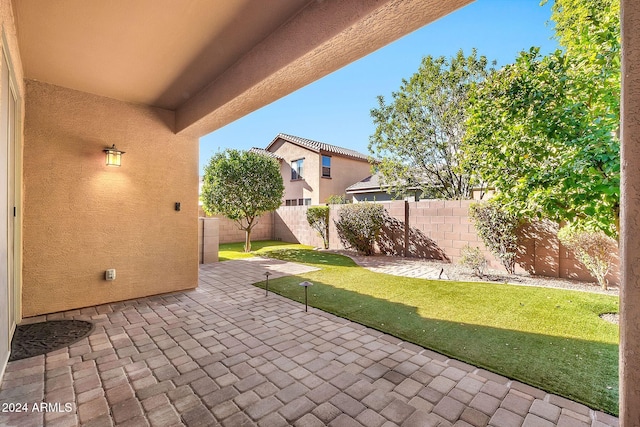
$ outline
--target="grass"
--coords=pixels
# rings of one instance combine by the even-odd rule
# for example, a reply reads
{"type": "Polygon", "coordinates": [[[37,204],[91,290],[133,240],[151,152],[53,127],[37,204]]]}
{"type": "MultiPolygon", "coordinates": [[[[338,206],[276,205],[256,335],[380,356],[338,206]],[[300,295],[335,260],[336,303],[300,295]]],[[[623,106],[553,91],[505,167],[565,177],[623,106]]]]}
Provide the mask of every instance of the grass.
{"type": "Polygon", "coordinates": [[[310,249],[313,247],[299,244],[295,244],[279,241],[265,240],[267,241],[259,241],[251,242],[251,247],[252,251],[248,253],[244,252],[244,242],[238,243],[227,243],[219,245],[219,261],[225,261],[235,259],[251,258],[257,255],[263,255],[268,252],[272,252],[276,250],[297,249],[310,249]]]}
{"type": "Polygon", "coordinates": [[[313,306],[486,369],[583,403],[593,408],[614,414],[618,414],[618,327],[599,318],[601,313],[618,312],[618,297],[564,290],[477,282],[436,281],[399,277],[371,272],[356,265],[347,257],[331,253],[281,247],[274,250],[263,250],[263,254],[276,258],[318,266],[321,270],[270,281],[270,289],[277,293],[302,302],[305,295],[298,284],[303,279],[315,284],[309,291],[309,303],[313,306]]]}

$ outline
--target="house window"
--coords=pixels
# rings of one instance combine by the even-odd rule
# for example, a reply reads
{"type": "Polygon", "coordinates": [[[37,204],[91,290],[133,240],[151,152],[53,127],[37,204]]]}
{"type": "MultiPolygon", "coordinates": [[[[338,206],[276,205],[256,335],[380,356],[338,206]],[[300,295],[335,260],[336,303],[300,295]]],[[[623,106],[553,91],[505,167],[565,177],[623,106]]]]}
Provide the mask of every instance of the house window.
{"type": "Polygon", "coordinates": [[[291,179],[294,180],[303,179],[303,159],[299,159],[291,162],[291,179]]]}
{"type": "Polygon", "coordinates": [[[286,199],[285,201],[285,205],[288,206],[307,206],[311,205],[311,198],[302,198],[298,199],[286,199]]]}
{"type": "Polygon", "coordinates": [[[322,177],[330,178],[331,176],[331,157],[329,156],[322,156],[322,177]]]}

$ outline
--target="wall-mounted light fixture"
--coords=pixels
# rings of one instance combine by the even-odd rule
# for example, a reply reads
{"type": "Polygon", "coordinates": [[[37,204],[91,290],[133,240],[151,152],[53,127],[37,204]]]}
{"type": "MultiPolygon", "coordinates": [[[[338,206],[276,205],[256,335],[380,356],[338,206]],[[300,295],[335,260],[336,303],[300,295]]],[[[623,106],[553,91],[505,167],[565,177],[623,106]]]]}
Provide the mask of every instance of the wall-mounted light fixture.
{"type": "Polygon", "coordinates": [[[107,148],[103,150],[106,154],[106,166],[114,166],[121,167],[121,157],[125,152],[117,149],[114,143],[111,148],[107,148]]]}

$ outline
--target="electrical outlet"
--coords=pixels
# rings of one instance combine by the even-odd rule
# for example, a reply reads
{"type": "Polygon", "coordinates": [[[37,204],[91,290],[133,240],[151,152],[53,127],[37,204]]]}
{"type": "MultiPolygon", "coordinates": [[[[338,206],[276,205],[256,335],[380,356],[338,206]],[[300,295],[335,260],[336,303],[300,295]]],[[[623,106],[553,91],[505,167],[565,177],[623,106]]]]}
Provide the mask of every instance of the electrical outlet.
{"type": "Polygon", "coordinates": [[[116,270],[114,269],[107,269],[105,273],[105,280],[110,281],[115,280],[116,276],[116,270]]]}

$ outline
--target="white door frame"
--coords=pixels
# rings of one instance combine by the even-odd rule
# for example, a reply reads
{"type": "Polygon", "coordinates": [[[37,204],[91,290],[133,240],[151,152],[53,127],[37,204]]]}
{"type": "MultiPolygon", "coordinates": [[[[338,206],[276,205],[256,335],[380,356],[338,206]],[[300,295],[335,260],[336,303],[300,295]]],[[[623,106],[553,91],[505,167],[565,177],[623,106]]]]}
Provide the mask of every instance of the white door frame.
{"type": "Polygon", "coordinates": [[[17,324],[21,322],[21,219],[21,186],[22,180],[21,176],[22,164],[21,124],[22,120],[21,99],[6,35],[3,27],[2,32],[2,50],[0,67],[6,67],[8,74],[8,82],[1,82],[9,84],[7,88],[0,88],[2,94],[6,89],[8,96],[2,99],[8,101],[7,110],[7,141],[8,145],[7,156],[7,203],[9,210],[7,228],[7,249],[8,255],[7,276],[8,297],[9,345],[17,324]]]}

